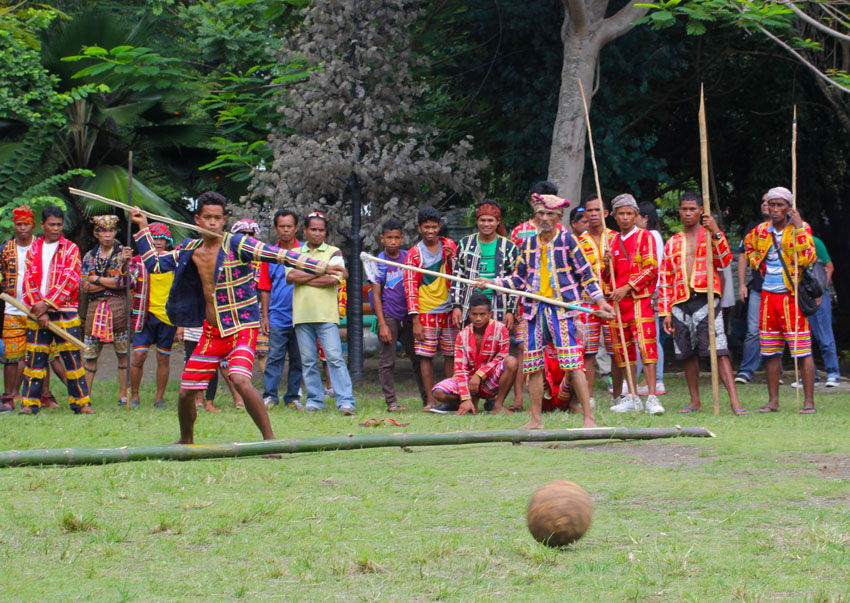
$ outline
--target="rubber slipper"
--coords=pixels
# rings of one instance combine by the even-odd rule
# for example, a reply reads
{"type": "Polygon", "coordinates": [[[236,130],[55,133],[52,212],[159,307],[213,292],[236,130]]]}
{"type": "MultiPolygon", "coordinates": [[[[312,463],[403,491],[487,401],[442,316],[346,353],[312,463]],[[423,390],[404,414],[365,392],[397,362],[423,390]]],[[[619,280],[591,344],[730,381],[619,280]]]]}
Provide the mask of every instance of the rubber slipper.
{"type": "Polygon", "coordinates": [[[408,410],[408,409],[400,404],[396,403],[395,403],[388,405],[387,410],[389,412],[397,412],[404,411],[408,410]]]}
{"type": "Polygon", "coordinates": [[[359,426],[366,427],[372,426],[376,426],[381,424],[381,420],[374,418],[369,418],[363,422],[359,423],[359,426]]]}
{"type": "Polygon", "coordinates": [[[781,411],[777,408],[773,408],[767,405],[765,405],[761,407],[756,411],[759,413],[765,414],[766,413],[774,413],[779,412],[781,411]]]}
{"type": "Polygon", "coordinates": [[[804,408],[799,411],[799,414],[807,415],[810,414],[815,414],[817,411],[817,409],[813,407],[811,408],[804,408]]]}
{"type": "Polygon", "coordinates": [[[700,412],[700,409],[697,409],[691,406],[687,406],[677,411],[679,415],[680,414],[686,415],[687,414],[691,414],[695,413],[700,412]]]}
{"type": "Polygon", "coordinates": [[[745,409],[733,409],[733,413],[738,416],[744,416],[749,414],[749,411],[745,409]]]}
{"type": "Polygon", "coordinates": [[[401,423],[397,420],[388,418],[383,418],[382,422],[393,426],[400,427],[405,427],[410,425],[410,423],[401,423]]]}

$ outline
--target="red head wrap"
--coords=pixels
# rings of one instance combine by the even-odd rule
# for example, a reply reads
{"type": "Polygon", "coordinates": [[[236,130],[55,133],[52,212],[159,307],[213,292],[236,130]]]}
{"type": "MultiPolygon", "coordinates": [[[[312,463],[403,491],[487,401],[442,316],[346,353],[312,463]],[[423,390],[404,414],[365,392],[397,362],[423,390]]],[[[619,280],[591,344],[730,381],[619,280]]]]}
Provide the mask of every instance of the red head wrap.
{"type": "Polygon", "coordinates": [[[506,236],[506,232],[502,221],[501,210],[495,203],[480,203],[476,208],[476,219],[483,215],[487,215],[495,217],[498,221],[498,225],[496,231],[499,236],[506,236]]]}
{"type": "Polygon", "coordinates": [[[173,240],[169,228],[166,224],[158,222],[154,222],[149,225],[150,234],[153,239],[160,238],[165,239],[169,245],[173,246],[173,240]]]}
{"type": "Polygon", "coordinates": [[[13,223],[24,222],[28,222],[34,225],[35,224],[34,215],[32,211],[28,205],[23,205],[13,209],[13,223]]]}

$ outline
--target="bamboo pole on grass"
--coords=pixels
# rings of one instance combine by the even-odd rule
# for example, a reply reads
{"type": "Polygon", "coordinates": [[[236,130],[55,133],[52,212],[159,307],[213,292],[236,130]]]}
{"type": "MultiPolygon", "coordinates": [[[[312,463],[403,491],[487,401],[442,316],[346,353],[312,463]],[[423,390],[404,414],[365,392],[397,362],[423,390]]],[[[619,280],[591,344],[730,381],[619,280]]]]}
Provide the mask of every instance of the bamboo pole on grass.
{"type": "MultiPolygon", "coordinates": [[[[713,242],[709,240],[708,232],[706,231],[707,288],[708,310],[708,326],[713,406],[713,414],[719,414],[719,386],[718,363],[716,344],[714,296],[714,282],[715,270],[713,260],[713,242]]],[[[701,85],[700,94],[699,121],[702,193],[704,212],[711,217],[711,206],[708,173],[708,152],[707,129],[703,86],[701,85]]]]}
{"type": "Polygon", "coordinates": [[[230,443],[206,445],[168,445],[110,448],[23,450],[0,451],[0,468],[19,466],[50,465],[99,465],[111,463],[152,460],[195,460],[313,452],[389,447],[439,446],[509,442],[513,443],[534,442],[599,440],[643,440],[682,437],[715,437],[714,433],[703,427],[642,428],[604,427],[544,431],[516,430],[420,434],[402,433],[371,435],[351,435],[321,438],[274,440],[246,443],[230,443]]]}
{"type": "MultiPolygon", "coordinates": [[[[621,346],[626,363],[626,377],[635,410],[637,411],[637,398],[638,394],[636,384],[632,374],[626,344],[624,328],[619,303],[613,303],[621,346]]],[[[579,77],[578,82],[582,98],[591,153],[592,163],[598,199],[602,208],[603,200],[597,166],[587,103],[582,81],[579,77]]],[[[607,238],[606,233],[607,227],[603,220],[603,230],[601,240],[601,252],[604,257],[606,250],[607,238]]],[[[612,291],[616,288],[613,264],[610,269],[612,291]]],[[[602,277],[600,273],[600,288],[602,288],[602,277]]],[[[615,357],[611,360],[616,362],[615,357]]],[[[638,351],[636,345],[636,356],[638,351]]]]}

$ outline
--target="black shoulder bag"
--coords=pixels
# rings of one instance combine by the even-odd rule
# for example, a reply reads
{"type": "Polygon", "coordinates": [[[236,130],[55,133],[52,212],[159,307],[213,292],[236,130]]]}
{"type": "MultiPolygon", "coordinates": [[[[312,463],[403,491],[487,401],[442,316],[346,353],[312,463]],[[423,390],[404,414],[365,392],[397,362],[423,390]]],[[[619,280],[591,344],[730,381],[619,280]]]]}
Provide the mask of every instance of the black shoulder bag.
{"type": "MultiPolygon", "coordinates": [[[[818,300],[823,296],[826,290],[826,272],[821,262],[815,262],[802,272],[797,289],[797,303],[802,315],[807,317],[815,314],[819,306],[818,300]]],[[[776,250],[786,276],[790,283],[794,282],[786,264],[780,246],[777,242],[776,235],[772,234],[773,241],[772,245],[776,250]]]]}

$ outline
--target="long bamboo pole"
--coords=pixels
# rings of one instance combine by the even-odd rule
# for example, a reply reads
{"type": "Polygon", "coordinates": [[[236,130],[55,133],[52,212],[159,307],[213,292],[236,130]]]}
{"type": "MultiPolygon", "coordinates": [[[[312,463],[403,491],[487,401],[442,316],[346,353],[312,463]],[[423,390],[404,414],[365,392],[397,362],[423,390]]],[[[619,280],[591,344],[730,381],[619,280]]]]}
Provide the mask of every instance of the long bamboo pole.
{"type": "MultiPolygon", "coordinates": [[[[525,291],[517,290],[489,283],[486,288],[501,292],[519,296],[575,311],[594,314],[606,320],[611,319],[608,314],[600,310],[596,310],[576,304],[572,304],[530,293],[525,291]]],[[[363,262],[376,262],[424,274],[472,286],[476,286],[474,281],[453,275],[429,270],[376,257],[366,252],[361,252],[360,257],[363,262]]]]}
{"type": "MultiPolygon", "coordinates": [[[[63,329],[52,322],[48,321],[47,329],[58,335],[68,341],[76,347],[83,351],[87,350],[86,344],[63,329]]],[[[37,318],[31,312],[27,306],[23,304],[15,298],[3,292],[0,296],[5,302],[12,305],[24,313],[30,319],[37,322],[37,318]]]]}
{"type": "MultiPolygon", "coordinates": [[[[185,228],[216,237],[222,237],[223,233],[217,233],[198,226],[149,212],[140,209],[139,211],[148,218],[176,226],[185,228]]],[[[99,201],[106,204],[129,211],[133,209],[133,207],[122,202],[80,189],[69,187],[69,192],[75,195],[99,201]]]]}
{"type": "MultiPolygon", "coordinates": [[[[128,334],[130,341],[130,354],[127,355],[126,382],[126,387],[131,391],[127,392],[126,399],[125,409],[130,411],[130,400],[132,396],[131,381],[131,370],[133,330],[131,289],[129,263],[129,259],[125,266],[125,274],[126,278],[125,289],[125,304],[127,315],[128,334]]],[[[128,156],[128,197],[129,205],[133,206],[133,151],[130,150],[128,156]]],[[[127,211],[127,226],[126,247],[132,248],[132,222],[129,211],[127,211]]]]}
{"type": "Polygon", "coordinates": [[[169,445],[110,448],[22,450],[0,451],[0,467],[44,465],[90,465],[149,460],[194,460],[312,452],[390,447],[437,446],[509,442],[513,443],[532,442],[598,440],[643,440],[682,437],[715,437],[714,433],[703,427],[675,427],[664,428],[641,428],[607,427],[541,431],[516,430],[420,434],[404,433],[369,435],[353,435],[319,438],[274,440],[246,443],[230,443],[207,445],[169,445]]]}
{"type": "MultiPolygon", "coordinates": [[[[707,291],[708,307],[708,326],[713,406],[713,411],[715,415],[720,413],[719,402],[719,385],[718,360],[716,346],[716,341],[714,295],[714,284],[715,270],[713,260],[713,244],[706,230],[707,291]]],[[[704,211],[710,218],[711,214],[711,205],[708,172],[708,149],[706,115],[703,86],[701,84],[700,93],[699,121],[702,192],[704,211]]]]}
{"type": "MultiPolygon", "coordinates": [[[[799,333],[798,325],[799,317],[798,294],[798,282],[799,260],[796,248],[796,234],[792,223],[791,228],[792,228],[794,256],[794,280],[793,284],[794,292],[794,343],[795,351],[794,358],[796,403],[798,413],[800,409],[800,391],[802,384],[799,377],[799,362],[797,354],[799,343],[798,337],[799,333]]],[[[797,155],[796,151],[797,141],[797,108],[795,103],[793,112],[792,131],[792,206],[795,211],[797,208],[797,155]]],[[[781,248],[778,252],[782,253],[781,248]]]]}
{"type": "MultiPolygon", "coordinates": [[[[607,240],[607,227],[604,221],[604,205],[596,160],[588,107],[582,81],[579,77],[578,81],[584,109],[592,162],[597,193],[597,197],[600,203],[600,207],[603,211],[603,227],[601,241],[601,254],[605,256],[607,240]]],[[[613,302],[620,341],[626,363],[626,377],[635,410],[637,412],[637,404],[638,394],[635,381],[631,369],[631,365],[629,361],[624,329],[619,302],[613,302]]],[[[616,289],[614,269],[613,264],[610,268],[611,291],[616,289]]],[[[602,287],[602,275],[600,274],[600,287],[602,287]]],[[[638,352],[636,345],[636,353],[638,352]]],[[[615,357],[612,361],[616,361],[615,357]]]]}

